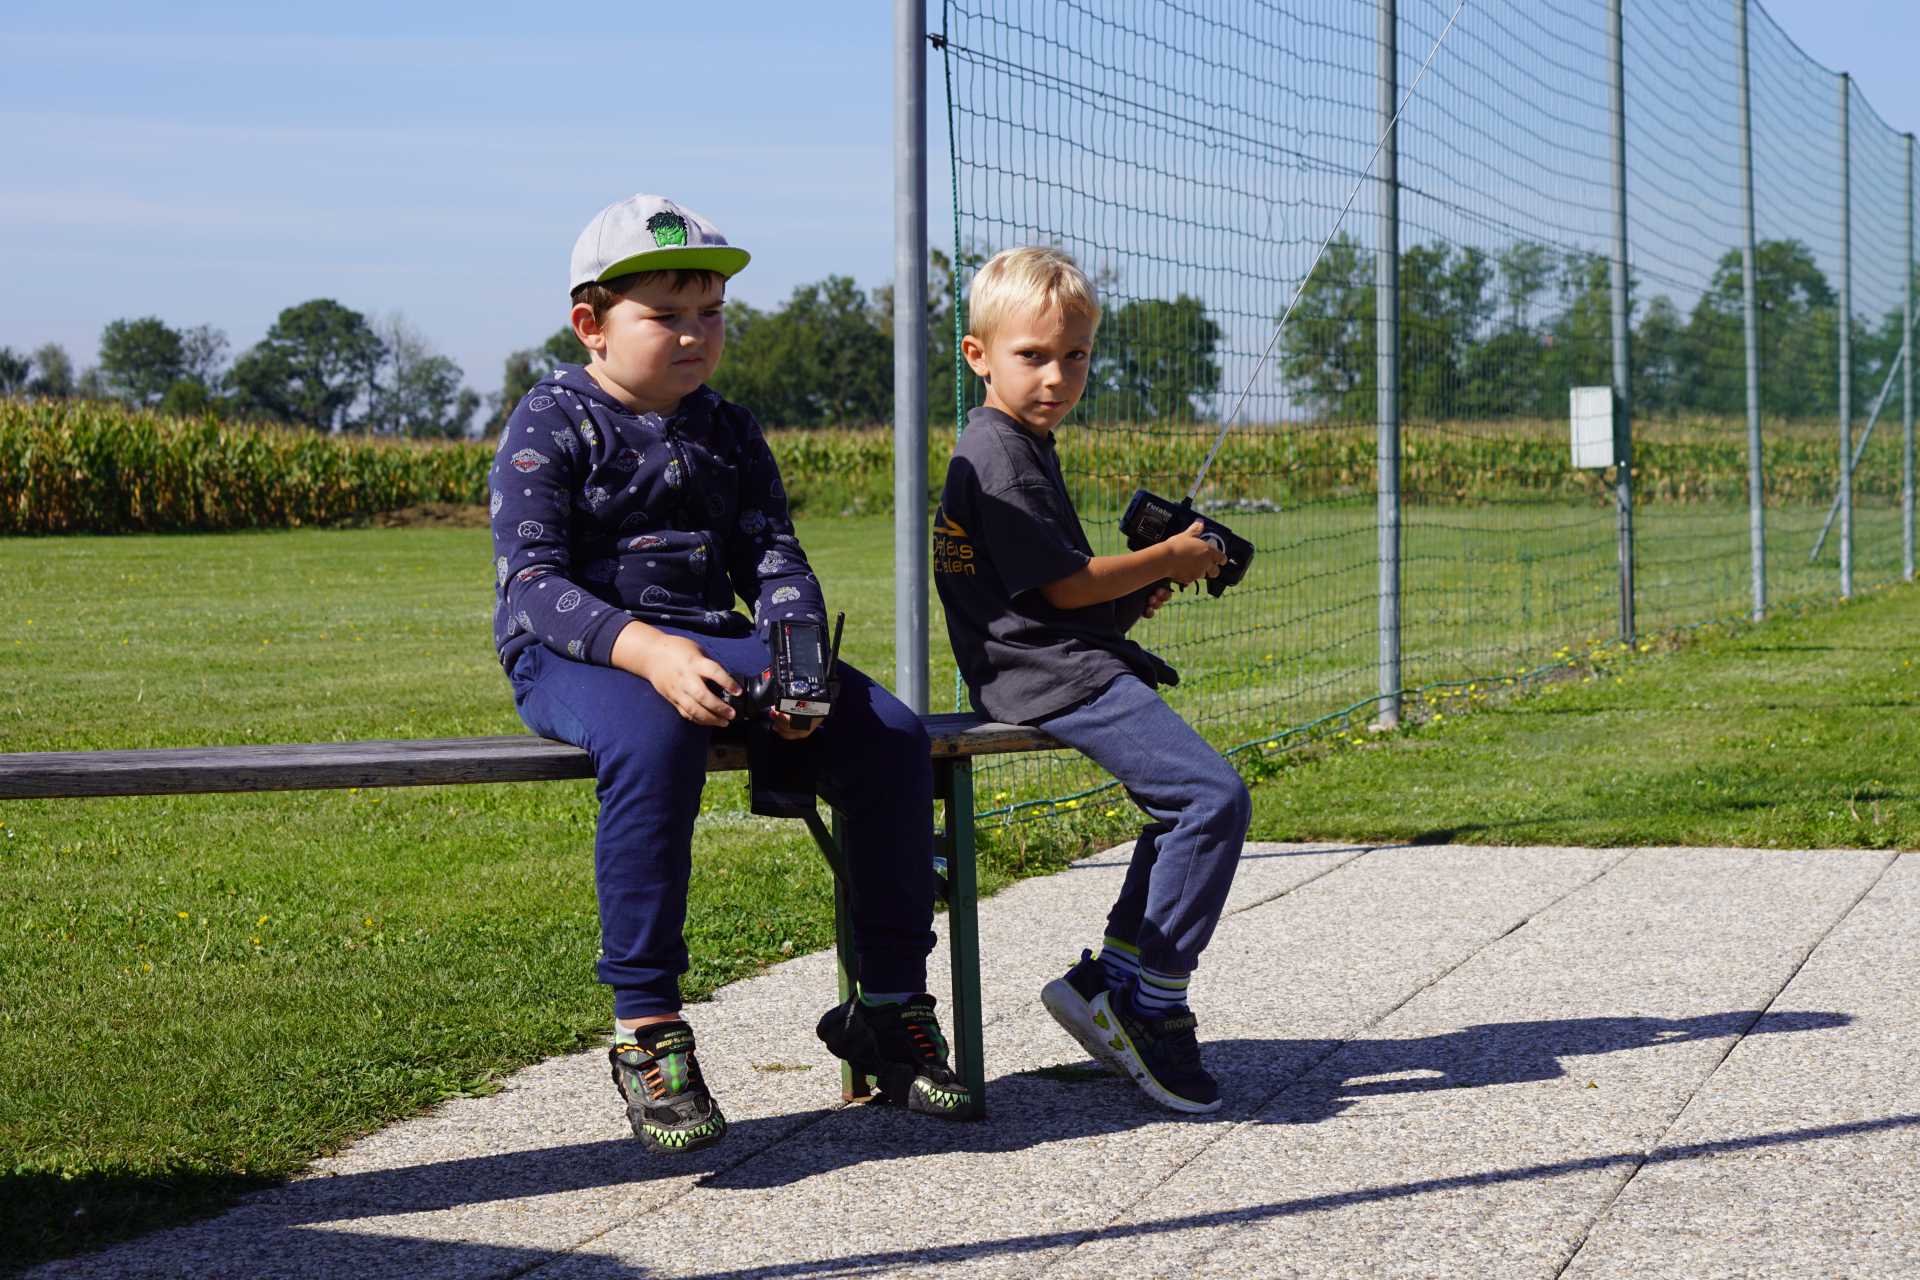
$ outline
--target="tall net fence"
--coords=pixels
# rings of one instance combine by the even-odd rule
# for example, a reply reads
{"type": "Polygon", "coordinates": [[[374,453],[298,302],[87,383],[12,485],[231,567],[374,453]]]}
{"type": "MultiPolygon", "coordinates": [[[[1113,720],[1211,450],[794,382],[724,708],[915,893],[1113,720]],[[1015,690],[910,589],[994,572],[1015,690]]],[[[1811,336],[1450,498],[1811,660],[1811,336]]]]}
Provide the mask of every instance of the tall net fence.
{"type": "MultiPolygon", "coordinates": [[[[1617,33],[1607,0],[1469,0],[1405,109],[1392,150],[1367,171],[1388,120],[1456,12],[1453,0],[1261,0],[1187,7],[1162,0],[949,0],[938,19],[951,139],[956,284],[991,251],[1017,244],[1059,244],[1097,278],[1105,305],[1087,397],[1059,438],[1064,470],[1097,553],[1124,551],[1116,520],[1136,487],[1181,498],[1241,389],[1246,401],[1196,504],[1258,546],[1247,580],[1218,599],[1188,592],[1135,634],[1182,672],[1171,702],[1222,749],[1243,748],[1438,700],[1455,687],[1515,680],[1590,644],[1755,612],[1838,597],[1846,548],[1853,591],[1909,576],[1911,408],[1901,356],[1914,283],[1911,140],[1875,115],[1858,88],[1802,53],[1756,2],[1693,0],[1627,5],[1617,33]],[[1623,383],[1632,470],[1574,466],[1568,415],[1571,389],[1623,383]],[[1399,326],[1382,395],[1382,297],[1399,326]],[[1300,302],[1264,369],[1255,367],[1296,291],[1300,302]],[[1753,419],[1758,418],[1762,502],[1750,503],[1753,419]],[[1358,197],[1315,271],[1307,271],[1358,184],[1358,197]],[[1621,252],[1616,144],[1624,161],[1625,254],[1621,252]],[[1855,455],[1850,504],[1840,504],[1842,455],[1855,455]],[[1751,287],[1746,267],[1748,163],[1753,187],[1751,287]]],[[[982,765],[979,792],[987,812],[1043,813],[1104,781],[1066,754],[982,765]]]]}

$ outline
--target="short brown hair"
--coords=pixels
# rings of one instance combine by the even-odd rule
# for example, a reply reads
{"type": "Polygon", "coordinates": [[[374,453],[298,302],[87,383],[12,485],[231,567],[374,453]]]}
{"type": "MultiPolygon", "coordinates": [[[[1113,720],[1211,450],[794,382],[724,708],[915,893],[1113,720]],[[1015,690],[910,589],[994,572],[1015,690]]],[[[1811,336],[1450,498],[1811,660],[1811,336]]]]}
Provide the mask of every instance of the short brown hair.
{"type": "Polygon", "coordinates": [[[704,269],[674,268],[631,273],[601,281],[581,284],[570,291],[573,304],[585,303],[591,307],[596,324],[603,322],[606,312],[634,288],[669,280],[671,291],[677,293],[691,287],[711,287],[715,282],[724,286],[726,277],[718,272],[704,269]]]}

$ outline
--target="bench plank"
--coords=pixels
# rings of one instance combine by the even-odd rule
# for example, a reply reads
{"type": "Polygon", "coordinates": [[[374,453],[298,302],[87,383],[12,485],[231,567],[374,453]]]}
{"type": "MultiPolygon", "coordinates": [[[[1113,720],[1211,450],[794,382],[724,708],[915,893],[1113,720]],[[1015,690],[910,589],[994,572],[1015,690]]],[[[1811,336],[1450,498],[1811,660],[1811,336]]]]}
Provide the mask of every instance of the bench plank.
{"type": "MultiPolygon", "coordinates": [[[[586,752],[570,745],[526,734],[488,737],[140,750],[0,754],[0,800],[239,792],[538,781],[590,778],[593,774],[586,752]]],[[[924,717],[936,760],[1049,748],[1058,745],[1043,732],[1029,728],[982,722],[976,715],[950,714],[924,717]]],[[[711,772],[746,768],[746,751],[740,742],[724,740],[713,744],[707,765],[711,772]]]]}

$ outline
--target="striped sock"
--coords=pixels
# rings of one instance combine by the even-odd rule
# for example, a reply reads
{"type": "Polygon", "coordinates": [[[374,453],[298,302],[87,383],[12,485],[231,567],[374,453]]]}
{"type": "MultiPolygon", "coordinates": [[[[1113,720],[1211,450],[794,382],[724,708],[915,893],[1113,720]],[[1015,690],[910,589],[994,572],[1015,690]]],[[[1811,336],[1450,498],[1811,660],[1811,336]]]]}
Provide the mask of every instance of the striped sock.
{"type": "Polygon", "coordinates": [[[1132,1000],[1135,1009],[1148,1019],[1157,1020],[1165,1018],[1185,1009],[1190,975],[1159,972],[1143,965],[1140,969],[1132,1000]]]}
{"type": "Polygon", "coordinates": [[[1133,985],[1140,970],[1139,953],[1137,947],[1109,935],[1103,938],[1098,960],[1104,971],[1108,990],[1120,990],[1133,985]]]}
{"type": "Polygon", "coordinates": [[[886,1004],[904,1004],[916,993],[910,992],[869,992],[862,985],[859,989],[859,999],[861,1004],[870,1007],[886,1004]]]}

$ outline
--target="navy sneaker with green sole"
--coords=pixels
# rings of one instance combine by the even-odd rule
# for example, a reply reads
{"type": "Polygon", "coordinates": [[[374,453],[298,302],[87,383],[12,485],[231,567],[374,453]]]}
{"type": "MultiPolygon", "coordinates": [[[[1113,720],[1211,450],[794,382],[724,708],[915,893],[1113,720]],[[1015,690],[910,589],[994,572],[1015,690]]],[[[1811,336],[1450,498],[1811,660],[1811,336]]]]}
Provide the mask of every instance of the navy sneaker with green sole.
{"type": "Polygon", "coordinates": [[[728,1123],[705,1084],[695,1053],[694,1033],[684,1021],[675,1021],[644,1026],[634,1031],[635,1041],[615,1043],[609,1053],[613,1080],[625,1102],[629,1120],[637,1138],[653,1153],[680,1154],[712,1145],[725,1135],[728,1123]]]}
{"type": "Polygon", "coordinates": [[[934,1012],[935,998],[921,993],[902,1003],[867,1005],[856,997],[827,1011],[818,1022],[817,1035],[831,1052],[874,1081],[878,1102],[909,1107],[912,1111],[954,1119],[972,1115],[972,1094],[949,1067],[947,1043],[934,1012]]]}
{"type": "Polygon", "coordinates": [[[1165,1018],[1148,1019],[1133,1008],[1128,991],[1107,991],[1094,998],[1091,1016],[1115,1062],[1155,1101],[1174,1111],[1201,1114],[1215,1112],[1221,1105],[1218,1084],[1203,1066],[1197,1041],[1197,1019],[1186,1009],[1165,1018]]]}

